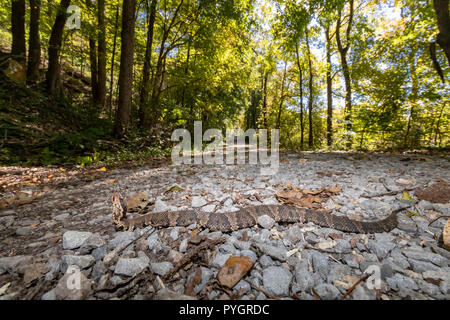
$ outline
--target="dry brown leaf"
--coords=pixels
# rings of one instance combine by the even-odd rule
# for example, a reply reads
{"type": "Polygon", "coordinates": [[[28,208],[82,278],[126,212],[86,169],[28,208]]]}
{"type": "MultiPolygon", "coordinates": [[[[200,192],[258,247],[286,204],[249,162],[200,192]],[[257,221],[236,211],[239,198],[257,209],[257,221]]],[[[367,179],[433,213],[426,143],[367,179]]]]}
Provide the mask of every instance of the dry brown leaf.
{"type": "Polygon", "coordinates": [[[191,277],[188,283],[184,292],[185,295],[194,296],[196,295],[194,290],[195,286],[201,283],[202,279],[202,271],[200,267],[198,267],[193,277],[191,277]]]}
{"type": "Polygon", "coordinates": [[[354,249],[356,247],[357,239],[353,238],[350,240],[350,242],[351,248],[354,249]]]}
{"type": "Polygon", "coordinates": [[[142,192],[143,193],[136,193],[131,196],[128,198],[126,200],[127,209],[129,210],[138,209],[145,207],[148,203],[147,197],[146,193],[142,192]]]}
{"type": "Polygon", "coordinates": [[[323,250],[329,249],[335,247],[337,243],[336,241],[332,240],[333,241],[329,241],[321,242],[317,244],[316,245],[317,248],[323,250]]]}
{"type": "Polygon", "coordinates": [[[328,188],[328,191],[334,194],[337,194],[341,192],[342,191],[342,187],[338,185],[336,185],[336,186],[328,188]]]}
{"type": "Polygon", "coordinates": [[[218,281],[221,285],[229,288],[233,288],[245,275],[253,266],[253,262],[250,258],[245,256],[243,257],[239,257],[233,256],[228,259],[224,267],[222,267],[217,276],[218,281]]]}
{"type": "Polygon", "coordinates": [[[50,269],[45,263],[34,263],[36,264],[31,264],[25,267],[24,271],[24,279],[23,277],[24,284],[28,286],[30,284],[35,280],[40,278],[44,276],[50,269]]]}
{"type": "Polygon", "coordinates": [[[113,179],[109,179],[105,181],[105,183],[110,184],[114,184],[118,182],[118,177],[117,177],[113,179]]]}
{"type": "Polygon", "coordinates": [[[336,239],[343,239],[343,234],[341,233],[337,234],[339,233],[331,233],[328,235],[331,239],[335,240],[336,239]]]}
{"type": "Polygon", "coordinates": [[[447,221],[444,227],[443,232],[443,247],[448,250],[450,250],[450,220],[447,220],[447,221]]]}
{"type": "Polygon", "coordinates": [[[340,287],[345,290],[346,290],[350,289],[353,285],[355,283],[360,279],[356,276],[352,275],[344,275],[340,280],[336,279],[332,281],[334,285],[340,287]]]}
{"type": "Polygon", "coordinates": [[[450,201],[450,184],[446,183],[446,181],[442,180],[424,189],[415,188],[414,193],[420,200],[426,200],[435,203],[446,203],[450,201]]]}
{"type": "Polygon", "coordinates": [[[315,195],[319,194],[324,190],[312,190],[304,189],[301,191],[305,194],[315,195]]]}
{"type": "Polygon", "coordinates": [[[4,295],[11,284],[11,282],[9,282],[7,283],[0,288],[0,296],[4,295]]]}

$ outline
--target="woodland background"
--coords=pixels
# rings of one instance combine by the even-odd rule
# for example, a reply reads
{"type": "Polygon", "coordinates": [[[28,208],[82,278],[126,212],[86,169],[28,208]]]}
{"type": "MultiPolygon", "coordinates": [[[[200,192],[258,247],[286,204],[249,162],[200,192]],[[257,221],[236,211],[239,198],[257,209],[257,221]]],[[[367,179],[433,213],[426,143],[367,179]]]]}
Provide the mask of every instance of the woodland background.
{"type": "Polygon", "coordinates": [[[193,129],[194,120],[203,120],[203,130],[210,128],[280,128],[280,148],[299,150],[363,150],[448,149],[450,114],[448,75],[450,67],[450,25],[448,0],[405,0],[391,1],[345,0],[332,1],[232,0],[227,1],[193,0],[12,0],[3,3],[0,9],[0,163],[28,165],[109,163],[126,160],[141,160],[170,153],[170,135],[175,128],[193,129]],[[66,23],[72,22],[78,8],[81,15],[81,28],[67,28],[66,23]]]}

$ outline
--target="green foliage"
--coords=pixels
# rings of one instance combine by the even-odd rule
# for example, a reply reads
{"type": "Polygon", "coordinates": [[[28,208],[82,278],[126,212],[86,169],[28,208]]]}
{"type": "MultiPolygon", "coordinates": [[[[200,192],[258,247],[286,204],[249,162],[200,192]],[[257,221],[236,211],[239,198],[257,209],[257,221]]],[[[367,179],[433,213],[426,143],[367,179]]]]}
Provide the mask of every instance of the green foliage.
{"type": "MultiPolygon", "coordinates": [[[[204,0],[198,1],[158,0],[151,55],[150,96],[158,96],[146,105],[156,116],[151,128],[143,128],[139,121],[140,96],[146,47],[150,0],[138,1],[137,9],[132,91],[133,107],[130,113],[129,131],[122,141],[111,136],[116,116],[120,60],[121,22],[120,10],[116,26],[116,13],[123,3],[118,0],[107,1],[105,12],[106,32],[107,90],[112,89],[111,102],[100,108],[91,103],[89,39],[98,40],[96,0],[91,7],[85,0],[75,0],[71,3],[80,6],[82,13],[81,30],[65,30],[61,53],[63,97],[49,97],[41,84],[31,88],[0,79],[0,135],[7,131],[7,139],[0,140],[0,163],[5,164],[51,164],[74,163],[85,165],[102,162],[141,160],[168,153],[170,149],[170,133],[177,128],[192,128],[194,121],[202,120],[204,130],[211,128],[225,129],[238,126],[244,129],[262,128],[265,116],[267,128],[275,128],[280,113],[280,144],[284,148],[305,150],[311,124],[314,138],[314,149],[325,148],[327,120],[326,73],[331,71],[333,92],[333,149],[350,148],[345,142],[351,135],[354,149],[413,148],[446,147],[449,143],[450,106],[448,84],[442,84],[432,67],[428,44],[438,33],[432,1],[399,0],[382,2],[355,0],[353,23],[349,36],[350,48],[348,55],[352,92],[352,131],[347,130],[344,109],[345,89],[341,62],[337,50],[335,31],[338,14],[342,16],[341,36],[345,36],[349,13],[349,0],[330,1],[320,0],[298,1],[272,0],[267,1],[245,0],[226,1],[204,0]],[[312,86],[313,107],[310,125],[308,111],[310,58],[312,62],[313,81],[312,86]],[[324,31],[328,26],[331,37],[331,64],[326,63],[324,31]],[[154,86],[158,62],[163,73],[161,88],[154,86]],[[303,108],[304,141],[301,145],[300,114],[303,108]],[[306,33],[309,39],[310,51],[306,45],[306,33]],[[264,78],[267,77],[267,88],[264,92],[264,78]],[[284,64],[287,75],[283,81],[284,64]]],[[[40,32],[43,57],[47,57],[48,43],[58,7],[58,1],[41,0],[40,32]]],[[[11,44],[10,25],[11,6],[9,1],[0,8],[0,45],[5,52],[11,44]]],[[[450,68],[442,51],[438,48],[437,57],[447,78],[450,68]]],[[[29,9],[25,20],[28,26],[29,9]]]]}

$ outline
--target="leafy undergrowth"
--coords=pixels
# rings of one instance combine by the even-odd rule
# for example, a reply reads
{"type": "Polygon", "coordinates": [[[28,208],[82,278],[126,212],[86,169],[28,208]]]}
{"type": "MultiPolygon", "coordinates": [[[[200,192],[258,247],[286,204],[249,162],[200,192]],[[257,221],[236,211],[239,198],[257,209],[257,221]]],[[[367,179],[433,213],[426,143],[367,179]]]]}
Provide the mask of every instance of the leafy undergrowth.
{"type": "Polygon", "coordinates": [[[102,118],[91,104],[85,101],[74,104],[62,98],[55,98],[48,95],[41,87],[37,86],[31,88],[10,80],[0,71],[0,165],[20,165],[24,166],[76,164],[85,165],[102,163],[107,164],[126,161],[143,160],[157,156],[162,156],[169,153],[168,144],[160,142],[156,144],[152,138],[137,132],[131,132],[126,138],[119,140],[112,138],[112,121],[107,118],[102,118]]]}

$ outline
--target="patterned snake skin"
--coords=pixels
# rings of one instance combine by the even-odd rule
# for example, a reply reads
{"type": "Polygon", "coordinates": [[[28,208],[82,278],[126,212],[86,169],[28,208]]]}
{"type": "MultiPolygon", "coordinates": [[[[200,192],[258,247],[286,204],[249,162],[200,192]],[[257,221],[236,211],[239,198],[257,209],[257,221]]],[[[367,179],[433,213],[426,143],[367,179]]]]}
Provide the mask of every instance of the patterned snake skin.
{"type": "Polygon", "coordinates": [[[257,224],[258,217],[265,215],[269,216],[279,223],[301,223],[303,224],[311,222],[322,227],[327,227],[346,232],[359,233],[371,233],[388,232],[397,226],[397,220],[396,215],[399,210],[394,211],[386,218],[378,221],[368,222],[352,220],[344,216],[338,216],[315,210],[284,205],[265,205],[243,208],[238,211],[223,213],[208,213],[191,210],[151,213],[127,217],[127,210],[124,198],[118,193],[114,193],[112,197],[113,205],[113,220],[117,229],[131,230],[135,227],[150,225],[156,227],[187,226],[197,222],[203,227],[213,231],[229,232],[253,226],[257,224]]]}

